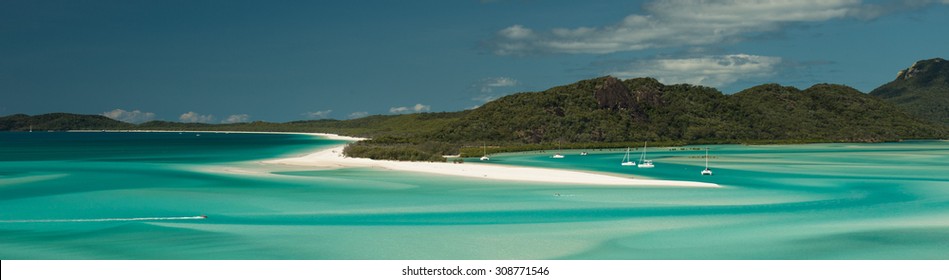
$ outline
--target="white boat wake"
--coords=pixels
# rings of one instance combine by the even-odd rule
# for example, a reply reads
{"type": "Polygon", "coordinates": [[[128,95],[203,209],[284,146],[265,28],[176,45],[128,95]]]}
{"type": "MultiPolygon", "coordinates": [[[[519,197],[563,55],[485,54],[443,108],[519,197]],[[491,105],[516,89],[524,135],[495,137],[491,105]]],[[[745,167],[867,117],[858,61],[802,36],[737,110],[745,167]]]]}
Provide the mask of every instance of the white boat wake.
{"type": "Polygon", "coordinates": [[[138,221],[154,221],[177,220],[196,220],[207,219],[207,216],[203,215],[196,216],[165,217],[150,217],[128,218],[109,218],[87,219],[45,219],[23,220],[0,220],[0,223],[65,223],[98,222],[115,222],[138,221]]]}

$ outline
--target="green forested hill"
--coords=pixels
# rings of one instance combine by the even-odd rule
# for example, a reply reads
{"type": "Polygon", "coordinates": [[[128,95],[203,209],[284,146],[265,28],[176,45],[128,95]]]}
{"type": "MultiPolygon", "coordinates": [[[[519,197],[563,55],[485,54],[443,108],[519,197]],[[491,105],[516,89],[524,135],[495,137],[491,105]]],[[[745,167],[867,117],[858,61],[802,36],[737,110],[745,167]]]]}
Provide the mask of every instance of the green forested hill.
{"type": "Polygon", "coordinates": [[[890,141],[912,138],[937,138],[946,136],[946,128],[924,122],[879,99],[845,86],[821,84],[804,90],[771,84],[754,87],[732,95],[725,95],[712,88],[688,85],[663,85],[653,79],[644,78],[621,81],[612,77],[602,77],[544,91],[511,95],[487,104],[469,113],[432,136],[445,141],[456,142],[500,141],[521,143],[568,142],[682,141],[691,143],[710,142],[732,143],[764,141],[842,141],[865,142],[890,141]]]}
{"type": "Polygon", "coordinates": [[[895,104],[911,113],[928,120],[949,125],[949,61],[940,58],[936,58],[917,62],[909,68],[899,72],[896,79],[870,92],[870,94],[895,104]]]}
{"type": "Polygon", "coordinates": [[[55,131],[68,130],[80,130],[117,129],[130,129],[133,125],[108,118],[103,116],[93,115],[83,115],[63,113],[51,113],[41,115],[31,116],[20,114],[0,117],[0,131],[27,131],[31,129],[38,131],[57,130],[55,131]]]}
{"type": "Polygon", "coordinates": [[[599,77],[541,91],[513,94],[485,104],[479,108],[460,112],[375,116],[351,120],[324,120],[281,123],[258,122],[234,124],[203,124],[156,121],[136,125],[119,122],[100,116],[53,114],[37,116],[15,115],[0,118],[0,130],[25,130],[30,125],[40,130],[98,129],[181,130],[322,132],[374,138],[348,147],[346,153],[352,156],[407,160],[443,160],[441,155],[478,150],[469,147],[491,145],[491,152],[550,148],[560,145],[567,147],[623,147],[645,141],[674,144],[734,143],[874,142],[949,137],[949,127],[923,120],[884,100],[842,85],[820,84],[804,90],[772,84],[753,87],[732,95],[725,95],[713,88],[690,85],[665,85],[652,78],[622,80],[612,77],[599,77]]]}
{"type": "Polygon", "coordinates": [[[180,131],[184,130],[197,131],[250,131],[273,132],[321,132],[364,137],[406,137],[418,135],[429,134],[466,113],[466,112],[432,113],[424,113],[401,115],[379,115],[351,120],[326,120],[296,121],[284,123],[274,123],[261,121],[246,123],[224,124],[188,123],[161,121],[152,121],[136,125],[115,120],[99,115],[85,115],[58,113],[32,116],[21,114],[0,117],[0,131],[27,131],[31,127],[37,131],[52,130],[56,131],[77,130],[163,130],[180,131]]]}
{"type": "Polygon", "coordinates": [[[133,129],[146,130],[197,130],[220,131],[250,131],[273,132],[311,132],[332,133],[344,135],[364,137],[405,137],[429,133],[436,129],[443,127],[446,123],[456,118],[466,112],[452,112],[450,113],[424,113],[400,115],[377,115],[351,120],[322,120],[296,121],[284,123],[257,122],[229,124],[180,123],[176,122],[154,121],[138,125],[133,129]]]}

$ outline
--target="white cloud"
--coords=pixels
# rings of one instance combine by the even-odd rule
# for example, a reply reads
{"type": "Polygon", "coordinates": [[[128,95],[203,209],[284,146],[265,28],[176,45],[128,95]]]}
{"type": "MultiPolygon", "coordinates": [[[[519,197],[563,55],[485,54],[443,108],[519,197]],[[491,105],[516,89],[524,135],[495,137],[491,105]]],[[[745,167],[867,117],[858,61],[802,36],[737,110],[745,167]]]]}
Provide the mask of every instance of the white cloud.
{"type": "Polygon", "coordinates": [[[741,54],[673,59],[658,59],[637,61],[629,65],[629,69],[619,70],[609,74],[620,78],[653,77],[665,84],[673,84],[684,83],[716,87],[727,85],[746,78],[767,76],[774,75],[776,67],[783,60],[779,57],[773,57],[741,54]]]}
{"type": "Polygon", "coordinates": [[[101,115],[112,119],[125,122],[138,124],[150,121],[155,119],[155,114],[150,112],[143,112],[139,110],[127,111],[120,109],[115,109],[108,112],[103,112],[101,115]]]}
{"type": "Polygon", "coordinates": [[[394,107],[390,108],[389,112],[395,114],[413,113],[424,112],[430,111],[430,105],[417,104],[411,107],[394,107]]]}
{"type": "Polygon", "coordinates": [[[473,101],[477,101],[483,103],[491,102],[492,101],[496,100],[501,97],[500,96],[491,94],[482,94],[472,98],[473,101]]]}
{"type": "Polygon", "coordinates": [[[322,111],[308,112],[302,114],[302,115],[309,119],[326,119],[333,110],[320,110],[322,111]]]}
{"type": "Polygon", "coordinates": [[[353,112],[348,115],[348,118],[351,119],[356,119],[368,116],[369,114],[369,113],[364,111],[361,111],[357,112],[353,112]]]}
{"type": "Polygon", "coordinates": [[[221,122],[227,124],[238,123],[244,123],[248,122],[249,118],[249,114],[234,114],[236,115],[231,115],[226,118],[226,119],[221,122]]]}
{"type": "Polygon", "coordinates": [[[701,46],[741,39],[745,35],[776,31],[789,23],[818,22],[842,18],[873,18],[884,13],[875,5],[865,5],[859,0],[671,0],[649,2],[643,6],[644,14],[631,14],[616,24],[602,27],[559,28],[544,32],[537,32],[518,24],[501,30],[494,45],[496,54],[548,53],[589,53],[598,54],[676,46],[701,46]]]}
{"type": "Polygon", "coordinates": [[[180,115],[179,119],[181,122],[192,123],[211,123],[214,119],[213,115],[202,115],[198,113],[194,112],[188,112],[180,115]]]}
{"type": "Polygon", "coordinates": [[[512,87],[518,85],[518,81],[512,78],[504,77],[497,77],[495,78],[490,78],[482,80],[480,84],[480,91],[483,93],[490,93],[494,91],[494,89],[504,87],[512,87]]]}
{"type": "Polygon", "coordinates": [[[520,25],[514,25],[497,32],[500,36],[511,39],[523,39],[533,37],[533,31],[520,25]]]}
{"type": "Polygon", "coordinates": [[[519,80],[507,77],[495,77],[484,79],[472,86],[477,89],[478,94],[470,100],[486,103],[497,99],[505,94],[510,93],[512,88],[520,84],[519,80]],[[496,91],[500,91],[503,90],[503,92],[495,93],[496,91]]]}

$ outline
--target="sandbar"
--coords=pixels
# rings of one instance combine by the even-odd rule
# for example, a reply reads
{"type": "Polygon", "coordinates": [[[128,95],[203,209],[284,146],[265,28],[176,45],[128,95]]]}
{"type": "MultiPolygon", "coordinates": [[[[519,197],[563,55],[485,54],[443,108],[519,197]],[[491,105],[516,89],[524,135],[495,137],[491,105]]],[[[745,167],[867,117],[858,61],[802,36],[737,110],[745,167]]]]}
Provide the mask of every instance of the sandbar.
{"type": "Polygon", "coordinates": [[[650,187],[701,187],[710,188],[721,187],[717,184],[700,182],[645,179],[640,179],[577,171],[559,169],[515,166],[466,162],[461,164],[432,162],[410,162],[347,157],[343,155],[344,144],[299,157],[277,159],[264,161],[264,163],[332,169],[360,167],[380,168],[390,170],[479,178],[489,180],[521,181],[581,185],[639,186],[650,187]]]}

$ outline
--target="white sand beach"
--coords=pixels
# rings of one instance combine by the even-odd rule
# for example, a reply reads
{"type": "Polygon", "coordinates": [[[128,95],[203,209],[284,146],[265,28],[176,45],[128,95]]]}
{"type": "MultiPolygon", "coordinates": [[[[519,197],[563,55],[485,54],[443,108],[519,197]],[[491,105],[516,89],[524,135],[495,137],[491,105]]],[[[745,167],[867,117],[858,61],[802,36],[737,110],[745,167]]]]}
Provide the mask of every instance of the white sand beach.
{"type": "MultiPolygon", "coordinates": [[[[339,145],[300,157],[275,159],[262,162],[266,164],[273,164],[335,169],[340,168],[363,167],[379,168],[399,171],[416,172],[497,180],[539,182],[569,184],[623,186],[676,187],[702,187],[709,188],[722,187],[716,184],[700,182],[645,179],[640,179],[587,172],[558,169],[475,163],[468,162],[463,164],[430,162],[408,162],[345,157],[343,153],[344,145],[339,145]]],[[[367,139],[326,133],[269,132],[215,131],[165,131],[143,130],[106,130],[110,132],[148,132],[169,133],[173,132],[196,133],[253,133],[276,134],[295,134],[310,135],[332,140],[358,141],[367,139]]],[[[241,174],[256,174],[254,172],[236,168],[227,168],[222,172],[241,174]]],[[[75,132],[100,132],[76,130],[75,132]]]]}
{"type": "Polygon", "coordinates": [[[479,178],[491,180],[501,180],[592,185],[634,186],[707,187],[721,187],[716,184],[699,182],[641,179],[629,178],[585,172],[545,168],[523,167],[476,163],[465,163],[461,164],[429,162],[407,162],[344,157],[343,152],[344,144],[300,157],[269,160],[263,163],[326,168],[370,167],[392,170],[479,178]]]}
{"type": "Polygon", "coordinates": [[[333,140],[358,141],[367,139],[357,137],[343,136],[334,134],[322,133],[287,132],[268,132],[246,131],[216,131],[194,130],[184,130],[180,131],[170,130],[69,130],[66,132],[123,132],[146,133],[216,133],[239,134],[283,134],[306,135],[318,136],[326,139],[333,140]]]}

